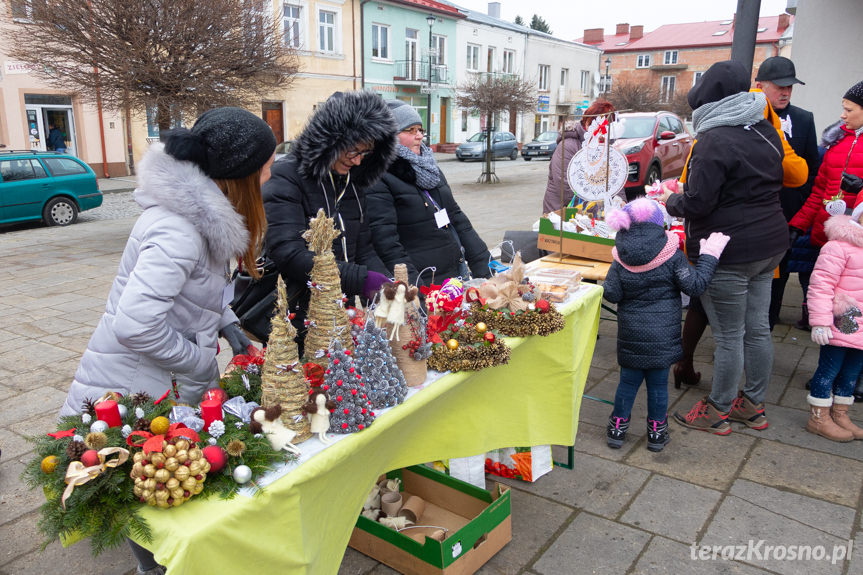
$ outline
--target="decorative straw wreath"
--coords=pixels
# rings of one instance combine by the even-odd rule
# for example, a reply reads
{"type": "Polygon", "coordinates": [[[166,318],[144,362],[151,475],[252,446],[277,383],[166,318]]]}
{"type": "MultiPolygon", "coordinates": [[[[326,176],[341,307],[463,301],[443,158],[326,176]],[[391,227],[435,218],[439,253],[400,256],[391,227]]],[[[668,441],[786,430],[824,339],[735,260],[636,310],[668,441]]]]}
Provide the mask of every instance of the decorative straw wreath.
{"type": "Polygon", "coordinates": [[[484,323],[489,328],[495,330],[508,337],[523,337],[531,335],[547,336],[560,330],[565,326],[565,318],[548,300],[539,300],[527,310],[512,312],[505,308],[498,310],[489,308],[485,303],[475,299],[470,306],[470,320],[476,324],[484,323]]]}
{"type": "Polygon", "coordinates": [[[493,331],[488,330],[486,325],[463,324],[461,327],[455,325],[438,334],[443,342],[442,344],[434,344],[431,356],[428,360],[428,367],[437,371],[475,371],[509,362],[511,350],[493,331]]]}

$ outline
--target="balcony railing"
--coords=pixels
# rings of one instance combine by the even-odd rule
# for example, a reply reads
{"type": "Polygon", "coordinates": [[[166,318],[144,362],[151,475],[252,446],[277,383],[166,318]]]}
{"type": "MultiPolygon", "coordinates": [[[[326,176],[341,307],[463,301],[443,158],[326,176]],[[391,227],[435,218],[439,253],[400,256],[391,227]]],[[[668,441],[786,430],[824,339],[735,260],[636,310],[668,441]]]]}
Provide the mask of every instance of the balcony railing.
{"type": "MultiPolygon", "coordinates": [[[[416,60],[399,60],[394,62],[394,73],[393,80],[398,83],[403,83],[420,85],[429,83],[429,63],[416,60]]],[[[448,83],[448,67],[444,65],[433,64],[431,67],[431,82],[434,84],[444,84],[448,83]]]]}

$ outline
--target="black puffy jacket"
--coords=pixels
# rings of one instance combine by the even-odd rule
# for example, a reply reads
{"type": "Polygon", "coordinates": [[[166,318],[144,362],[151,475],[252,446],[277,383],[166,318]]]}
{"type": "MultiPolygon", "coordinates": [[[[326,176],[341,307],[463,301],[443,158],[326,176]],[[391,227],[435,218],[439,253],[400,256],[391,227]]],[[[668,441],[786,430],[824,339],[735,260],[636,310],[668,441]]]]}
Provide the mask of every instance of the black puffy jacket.
{"type": "MultiPolygon", "coordinates": [[[[435,266],[434,283],[440,284],[447,278],[459,276],[461,252],[452,231],[454,229],[464,250],[466,261],[474,277],[490,277],[488,249],[456,202],[444,175],[436,188],[427,191],[431,199],[416,184],[415,172],[407,160],[397,157],[379,182],[370,188],[367,194],[367,204],[374,246],[389,271],[398,263],[406,263],[410,280],[414,282],[419,271],[431,266],[435,266]],[[435,205],[446,210],[451,223],[443,228],[437,226],[434,215],[437,210],[435,205]]],[[[425,286],[432,282],[432,274],[427,270],[420,279],[425,286]]]]}
{"type": "Polygon", "coordinates": [[[718,262],[715,257],[703,255],[694,267],[689,264],[685,255],[678,247],[679,241],[676,236],[666,233],[662,227],[651,223],[633,223],[628,230],[620,230],[615,239],[615,257],[603,285],[605,299],[618,305],[618,334],[617,353],[619,366],[637,369],[652,369],[667,368],[682,357],[681,324],[682,305],[680,291],[694,298],[702,293],[710,281],[718,262]]]}

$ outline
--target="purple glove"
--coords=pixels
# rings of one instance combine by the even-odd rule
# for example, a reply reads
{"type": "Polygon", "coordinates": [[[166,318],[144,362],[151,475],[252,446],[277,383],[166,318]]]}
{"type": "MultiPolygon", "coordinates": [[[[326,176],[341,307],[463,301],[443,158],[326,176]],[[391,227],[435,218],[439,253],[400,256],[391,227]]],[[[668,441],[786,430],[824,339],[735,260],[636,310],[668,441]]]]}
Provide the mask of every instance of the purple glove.
{"type": "Polygon", "coordinates": [[[700,247],[700,254],[713,256],[718,259],[731,238],[727,235],[718,232],[714,232],[706,239],[701,239],[699,243],[700,247]]]}
{"type": "Polygon", "coordinates": [[[369,270],[366,277],[363,288],[363,295],[369,300],[374,298],[384,284],[390,282],[390,279],[386,276],[380,273],[370,270],[369,270]]]}

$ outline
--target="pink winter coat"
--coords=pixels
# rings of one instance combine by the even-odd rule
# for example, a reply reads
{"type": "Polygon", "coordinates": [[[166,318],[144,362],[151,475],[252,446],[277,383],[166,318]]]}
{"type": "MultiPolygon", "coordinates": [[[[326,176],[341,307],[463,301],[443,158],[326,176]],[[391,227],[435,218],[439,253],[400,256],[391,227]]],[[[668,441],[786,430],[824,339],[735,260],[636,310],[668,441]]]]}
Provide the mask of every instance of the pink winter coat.
{"type": "Polygon", "coordinates": [[[832,326],[831,345],[863,349],[863,317],[854,318],[861,328],[854,333],[848,334],[840,332],[834,324],[834,317],[839,316],[855,306],[863,312],[863,227],[844,214],[828,218],[824,226],[828,241],[822,248],[812,273],[808,293],[809,320],[812,326],[832,326]]]}

